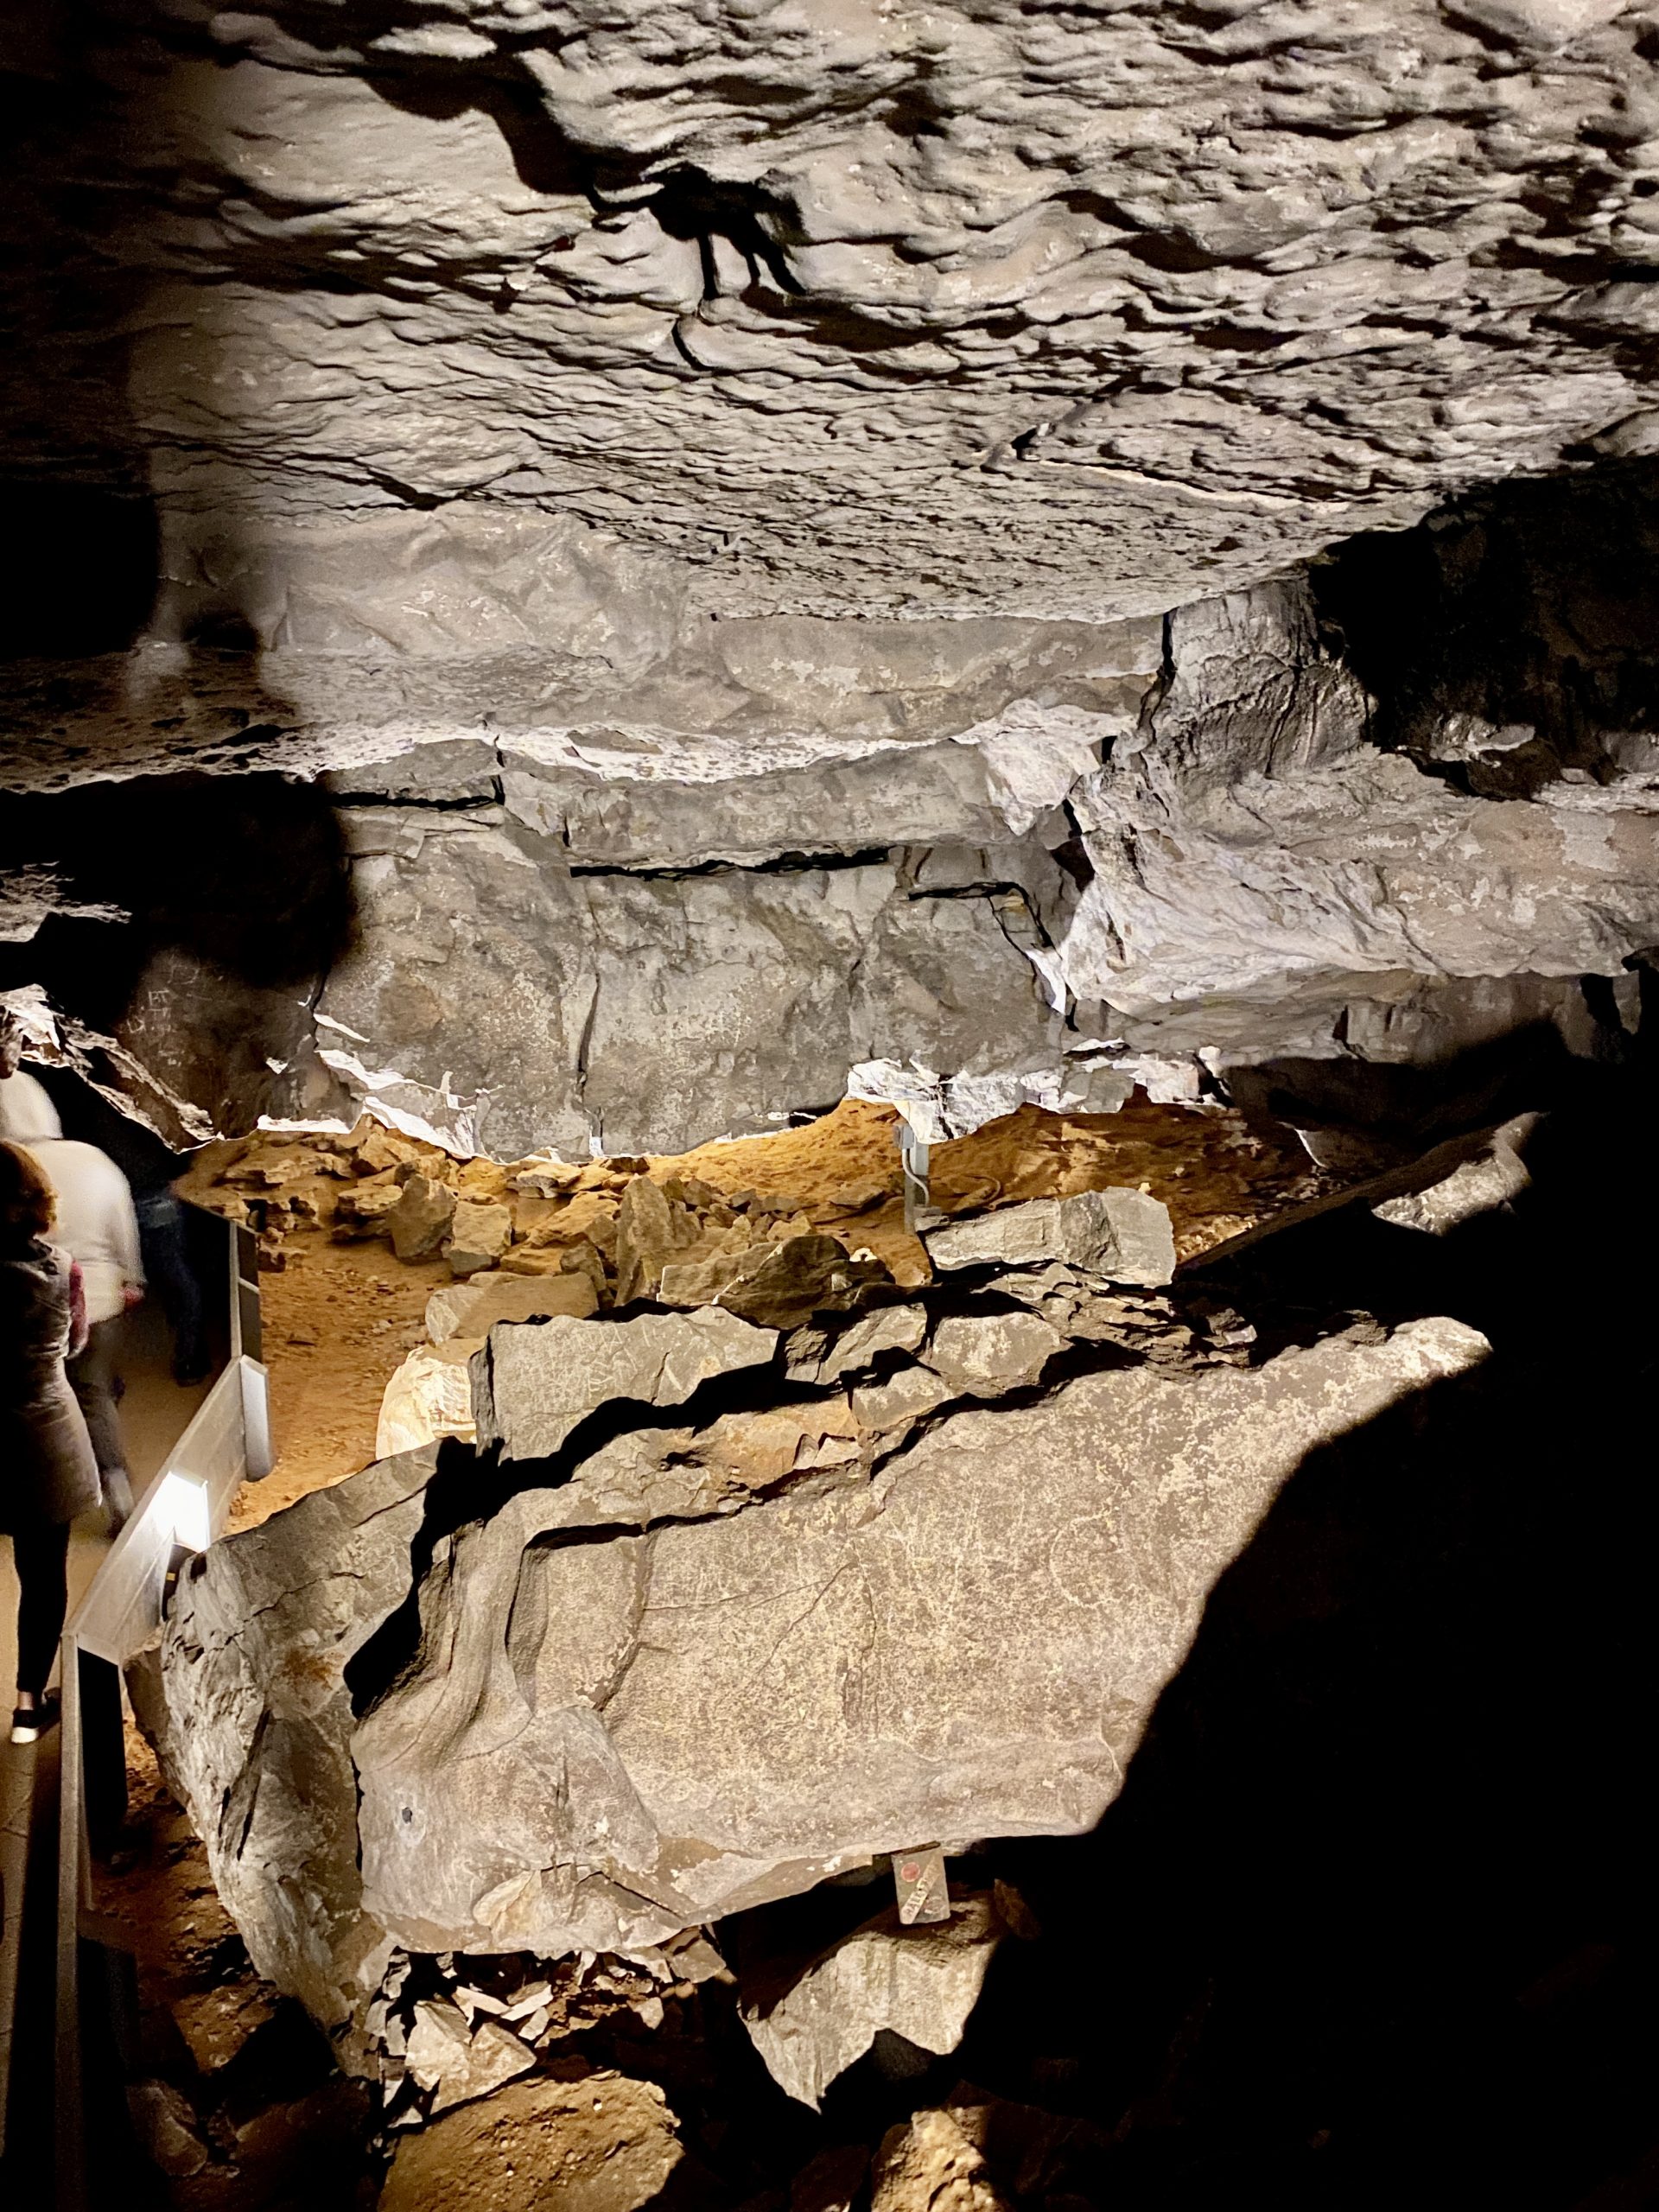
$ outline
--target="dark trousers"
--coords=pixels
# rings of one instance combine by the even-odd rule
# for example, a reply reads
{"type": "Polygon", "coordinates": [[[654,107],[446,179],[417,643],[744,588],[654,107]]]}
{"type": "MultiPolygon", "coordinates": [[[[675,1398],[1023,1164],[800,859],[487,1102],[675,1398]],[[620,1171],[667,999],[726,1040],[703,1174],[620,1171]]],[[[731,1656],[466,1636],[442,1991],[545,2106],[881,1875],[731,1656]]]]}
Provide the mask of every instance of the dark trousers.
{"type": "Polygon", "coordinates": [[[83,1352],[67,1363],[67,1374],[84,1415],[100,1476],[125,1471],[125,1456],[117,1404],[116,1343],[120,1317],[92,1323],[83,1352]]]}
{"type": "Polygon", "coordinates": [[[208,1365],[201,1288],[190,1256],[187,1219],[183,1206],[169,1189],[139,1196],[136,1203],[144,1268],[149,1286],[158,1296],[174,1338],[175,1372],[199,1376],[208,1365]]]}
{"type": "Polygon", "coordinates": [[[19,1585],[17,1618],[17,1688],[37,1696],[44,1692],[64,1626],[67,1601],[67,1560],[70,1533],[68,1523],[44,1525],[15,1534],[12,1539],[15,1567],[19,1585]]]}

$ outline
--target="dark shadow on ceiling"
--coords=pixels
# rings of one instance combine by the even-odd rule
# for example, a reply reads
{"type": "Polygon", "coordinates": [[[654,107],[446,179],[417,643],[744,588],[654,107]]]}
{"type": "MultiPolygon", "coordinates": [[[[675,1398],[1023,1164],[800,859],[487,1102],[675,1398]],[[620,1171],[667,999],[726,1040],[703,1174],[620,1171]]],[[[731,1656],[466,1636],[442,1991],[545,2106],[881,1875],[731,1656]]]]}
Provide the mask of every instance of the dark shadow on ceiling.
{"type": "Polygon", "coordinates": [[[1384,746],[1409,752],[1433,766],[1439,729],[1447,714],[1474,716],[1501,734],[1503,748],[1442,769],[1479,796],[1526,798],[1569,769],[1596,783],[1652,753],[1659,766],[1659,461],[1637,459],[1503,485],[1441,510],[1411,531],[1357,536],[1312,569],[1321,616],[1340,633],[1344,655],[1379,704],[1373,735],[1384,746]]]}
{"type": "MultiPolygon", "coordinates": [[[[127,1046],[159,1079],[231,1128],[250,1127],[308,1041],[307,1001],[354,933],[343,836],[327,798],[281,775],[233,772],[296,717],[266,677],[255,605],[260,564],[247,545],[257,515],[244,480],[222,470],[213,493],[209,542],[198,546],[202,524],[168,517],[154,490],[151,434],[134,407],[129,332],[144,327],[156,271],[170,267],[168,241],[148,234],[163,201],[133,187],[155,167],[155,115],[167,109],[165,76],[190,46],[177,21],[131,23],[89,7],[58,6],[10,18],[0,31],[0,213],[9,344],[0,362],[0,536],[9,560],[0,615],[13,741],[32,775],[47,783],[130,760],[178,763],[178,771],[8,799],[0,819],[0,870],[48,880],[48,903],[118,910],[124,920],[52,912],[31,942],[0,945],[3,982],[41,984],[57,1007],[127,1046]]],[[[216,343],[205,316],[149,365],[149,395],[169,359],[180,377],[212,382],[216,343]]]]}
{"type": "Polygon", "coordinates": [[[170,950],[259,989],[303,988],[341,956],[353,940],[353,911],[343,835],[330,799],[315,785],[272,773],[215,777],[188,772],[92,785],[61,795],[16,797],[8,802],[0,842],[0,867],[43,863],[54,868],[71,900],[118,906],[131,918],[123,924],[51,914],[30,944],[3,948],[7,981],[41,981],[57,1001],[99,1028],[115,1029],[128,1009],[137,982],[156,954],[170,950]]]}
{"type": "MultiPolygon", "coordinates": [[[[1533,1020],[1441,1059],[1396,1063],[1348,1057],[1278,1058],[1228,1069],[1224,1084],[1232,1100],[1253,1122],[1304,1130],[1334,1130],[1361,1135],[1379,1160],[1412,1160],[1446,1139],[1532,1110],[1548,1109],[1577,1086],[1584,1065],[1570,1054],[1559,1028],[1552,1021],[1533,1020]]],[[[1613,1058],[1624,1033],[1611,1023],[1605,1027],[1605,1054],[1613,1058]]]]}

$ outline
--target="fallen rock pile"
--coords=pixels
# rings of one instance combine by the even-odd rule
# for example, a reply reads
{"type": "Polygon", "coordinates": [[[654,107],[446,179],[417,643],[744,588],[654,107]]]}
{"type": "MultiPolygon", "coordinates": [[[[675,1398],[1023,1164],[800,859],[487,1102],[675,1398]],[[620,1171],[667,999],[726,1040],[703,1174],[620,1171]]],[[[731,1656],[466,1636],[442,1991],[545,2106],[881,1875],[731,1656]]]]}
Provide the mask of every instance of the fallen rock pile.
{"type": "MultiPolygon", "coordinates": [[[[1484,1354],[1476,1332],[1446,1319],[1341,1328],[1265,1357],[1250,1319],[1192,1295],[1117,1283],[1091,1268],[1066,1211],[1041,1200],[995,1216],[1007,1262],[986,1252],[912,1293],[843,1255],[830,1300],[790,1326],[712,1306],[495,1319],[467,1365],[480,1452],[450,1441],[387,1460],[213,1548],[181,1575],[161,1652],[136,1694],[258,1969],[328,2028],[347,2067],[376,2075],[394,2057],[417,2085],[520,2063],[537,2043],[486,2003],[430,1987],[419,2043],[391,2051],[400,1959],[620,1959],[653,1976],[721,1917],[925,1840],[1071,1833],[1090,1827],[1116,1792],[1154,1702],[1191,1643],[1209,1590],[1306,1453],[1484,1354]]],[[[632,1199],[618,1249],[637,1255],[648,1200],[632,1199]]],[[[798,1311],[798,1286],[783,1285],[776,1313],[798,1311]]]]}
{"type": "Polygon", "coordinates": [[[801,1300],[823,1304],[826,1272],[845,1266],[857,1243],[824,1235],[824,1219],[849,1221],[890,1198],[888,1184],[870,1178],[806,1212],[792,1201],[752,1191],[724,1192],[690,1175],[652,1178],[645,1160],[620,1158],[574,1166],[541,1157],[502,1165],[481,1157],[461,1161],[428,1143],[366,1120],[346,1135],[316,1132],[279,1145],[260,1137],[208,1148],[181,1186],[187,1194],[256,1230],[264,1265],[281,1267],[287,1241],[296,1229],[323,1229],[342,1242],[383,1237],[402,1263],[442,1257],[457,1281],[571,1277],[591,1289],[590,1311],[650,1297],[685,1307],[717,1301],[731,1287],[736,1298],[773,1301],[785,1284],[801,1300]],[[804,1238],[816,1243],[790,1256],[756,1292],[752,1281],[765,1262],[804,1238]]]}

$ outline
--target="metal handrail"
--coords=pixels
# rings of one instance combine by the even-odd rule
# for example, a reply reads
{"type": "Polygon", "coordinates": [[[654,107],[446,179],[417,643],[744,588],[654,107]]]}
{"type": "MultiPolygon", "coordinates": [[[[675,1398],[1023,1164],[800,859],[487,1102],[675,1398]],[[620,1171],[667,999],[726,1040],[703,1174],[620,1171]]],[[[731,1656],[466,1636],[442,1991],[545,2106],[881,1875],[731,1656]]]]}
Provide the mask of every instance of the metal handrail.
{"type": "Polygon", "coordinates": [[[231,1224],[231,1357],[163,1464],[162,1470],[111,1547],[65,1630],[61,1645],[61,1719],[58,1847],[54,2098],[55,2196],[56,2212],[86,2212],[86,2194],[80,1955],[84,1923],[93,1909],[87,1796],[85,1692],[88,1669],[123,1669],[149,1642],[162,1624],[168,1574],[180,1548],[202,1551],[221,1534],[235,1492],[244,1481],[263,1478],[271,1465],[266,1371],[261,1360],[257,1279],[252,1238],[231,1224]]]}

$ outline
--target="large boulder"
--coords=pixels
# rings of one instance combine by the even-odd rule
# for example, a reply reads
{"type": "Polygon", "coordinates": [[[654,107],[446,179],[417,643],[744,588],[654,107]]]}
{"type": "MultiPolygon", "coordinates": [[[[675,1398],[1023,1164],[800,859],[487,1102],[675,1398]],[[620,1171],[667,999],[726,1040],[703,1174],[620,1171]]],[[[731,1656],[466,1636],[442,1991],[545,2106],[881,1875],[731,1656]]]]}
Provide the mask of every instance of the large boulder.
{"type": "Polygon", "coordinates": [[[354,1736],[364,1893],[373,1913],[412,1948],[626,1949],[796,1890],[925,1836],[1020,1835],[1086,1830],[1116,1794],[1155,1700],[1189,1648],[1209,1591],[1306,1454],[1484,1354],[1484,1340],[1458,1322],[1416,1321],[1376,1344],[1340,1339],[1287,1352],[1256,1370],[1125,1368],[1080,1376],[1033,1403],[947,1412],[871,1472],[860,1455],[735,1496],[710,1466],[701,1491],[687,1473],[676,1516],[618,1527],[619,1497],[585,1497],[582,1473],[556,1489],[518,1494],[493,1520],[462,1529],[423,1593],[423,1664],[401,1669],[354,1736]]]}

